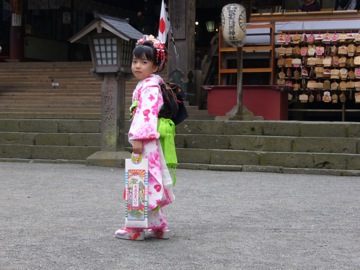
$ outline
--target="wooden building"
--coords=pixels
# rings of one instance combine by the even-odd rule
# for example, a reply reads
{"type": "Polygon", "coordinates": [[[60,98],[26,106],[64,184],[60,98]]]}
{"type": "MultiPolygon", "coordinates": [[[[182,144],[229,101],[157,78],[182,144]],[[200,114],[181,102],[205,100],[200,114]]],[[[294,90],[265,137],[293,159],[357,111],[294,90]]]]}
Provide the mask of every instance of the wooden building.
{"type": "MultiPolygon", "coordinates": [[[[313,89],[308,87],[308,82],[324,83],[328,78],[316,76],[316,72],[311,73],[306,77],[294,77],[295,71],[300,71],[300,67],[278,65],[278,60],[284,57],[276,53],[279,47],[296,49],[293,43],[279,44],[277,40],[280,33],[284,33],[290,37],[297,35],[348,33],[358,34],[360,27],[360,16],[358,10],[335,11],[335,0],[319,1],[322,10],[314,12],[298,12],[302,1],[284,0],[259,1],[247,0],[242,1],[216,0],[191,0],[177,1],[167,0],[172,28],[172,34],[169,39],[169,72],[178,69],[186,75],[191,74],[195,79],[193,91],[194,99],[190,101],[212,112],[208,102],[203,105],[201,86],[205,84],[227,86],[230,92],[236,82],[237,63],[234,59],[234,50],[221,41],[220,8],[229,3],[238,2],[245,6],[248,12],[248,28],[249,36],[244,48],[244,84],[251,95],[251,106],[258,108],[265,108],[269,111],[279,110],[276,115],[264,119],[275,120],[306,120],[355,121],[360,120],[357,115],[360,108],[355,84],[360,78],[347,75],[346,79],[329,78],[332,84],[336,79],[340,87],[335,89],[320,88],[320,83],[313,89]],[[324,93],[331,96],[329,100],[323,101],[324,93]],[[269,96],[266,88],[278,94],[269,96]],[[318,27],[316,23],[321,21],[322,27],[318,27]],[[345,89],[344,82],[350,82],[345,89]],[[175,42],[176,47],[173,46],[172,37],[175,42]],[[315,23],[316,30],[310,22],[315,23]],[[255,101],[263,98],[261,103],[255,101]],[[255,89],[258,84],[261,89],[255,89]]],[[[156,34],[161,0],[133,0],[130,5],[127,1],[107,0],[1,0],[0,27],[0,44],[1,48],[0,61],[91,61],[88,46],[79,44],[70,44],[67,39],[91,22],[95,12],[123,18],[129,18],[130,24],[142,31],[156,34]]],[[[353,45],[356,49],[353,56],[343,55],[348,63],[341,67],[351,74],[360,69],[357,64],[350,61],[357,56],[358,41],[332,43],[319,42],[314,45],[322,45],[325,49],[331,46],[353,45]]],[[[293,54],[286,58],[299,58],[302,65],[312,71],[321,65],[307,66],[307,57],[297,57],[293,54]]],[[[225,94],[224,90],[220,96],[229,107],[233,106],[232,94],[225,94]]],[[[219,115],[223,115],[228,108],[223,108],[219,115]]],[[[341,69],[335,65],[331,69],[341,69]]],[[[255,114],[265,114],[261,110],[255,114]]],[[[325,58],[325,54],[316,58],[325,58]]],[[[305,46],[305,42],[298,45],[305,46]]]]}

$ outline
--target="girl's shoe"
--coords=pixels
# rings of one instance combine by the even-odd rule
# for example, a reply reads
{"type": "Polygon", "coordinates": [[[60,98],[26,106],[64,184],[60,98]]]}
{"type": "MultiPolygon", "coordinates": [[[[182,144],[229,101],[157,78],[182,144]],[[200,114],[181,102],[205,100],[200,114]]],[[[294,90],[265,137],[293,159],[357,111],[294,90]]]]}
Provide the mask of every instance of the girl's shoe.
{"type": "Polygon", "coordinates": [[[118,239],[123,239],[137,241],[141,241],[145,239],[145,235],[144,231],[141,231],[128,228],[125,227],[125,228],[118,229],[115,233],[115,237],[120,238],[118,239]]]}
{"type": "Polygon", "coordinates": [[[166,227],[167,228],[156,230],[150,229],[146,232],[148,232],[147,236],[150,238],[167,239],[171,238],[170,237],[170,230],[166,227]]]}

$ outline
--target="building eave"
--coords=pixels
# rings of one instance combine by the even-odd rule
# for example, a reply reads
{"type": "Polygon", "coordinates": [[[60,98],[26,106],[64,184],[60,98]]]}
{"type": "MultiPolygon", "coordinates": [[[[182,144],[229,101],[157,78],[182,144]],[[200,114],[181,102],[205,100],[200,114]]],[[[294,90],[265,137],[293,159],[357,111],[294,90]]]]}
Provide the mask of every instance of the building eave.
{"type": "Polygon", "coordinates": [[[128,41],[131,39],[137,39],[142,38],[143,34],[130,25],[127,19],[122,19],[108,16],[104,15],[97,15],[97,18],[83,29],[69,39],[69,42],[74,43],[76,42],[81,43],[88,43],[86,36],[95,30],[97,33],[101,33],[104,29],[112,33],[122,39],[128,41]]]}

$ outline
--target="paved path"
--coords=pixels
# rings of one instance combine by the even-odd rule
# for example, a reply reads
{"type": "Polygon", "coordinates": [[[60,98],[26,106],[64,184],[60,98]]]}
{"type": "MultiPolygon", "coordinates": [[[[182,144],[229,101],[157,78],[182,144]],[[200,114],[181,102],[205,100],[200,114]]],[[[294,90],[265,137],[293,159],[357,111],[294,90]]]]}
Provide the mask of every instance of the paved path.
{"type": "Polygon", "coordinates": [[[113,238],[114,231],[123,224],[123,203],[121,199],[124,170],[120,169],[67,164],[0,163],[0,270],[40,269],[55,270],[74,269],[78,270],[165,269],[222,269],[360,269],[360,177],[345,177],[233,172],[178,170],[178,184],[176,191],[177,200],[166,208],[172,236],[170,240],[148,239],[142,242],[134,242],[113,238]]]}

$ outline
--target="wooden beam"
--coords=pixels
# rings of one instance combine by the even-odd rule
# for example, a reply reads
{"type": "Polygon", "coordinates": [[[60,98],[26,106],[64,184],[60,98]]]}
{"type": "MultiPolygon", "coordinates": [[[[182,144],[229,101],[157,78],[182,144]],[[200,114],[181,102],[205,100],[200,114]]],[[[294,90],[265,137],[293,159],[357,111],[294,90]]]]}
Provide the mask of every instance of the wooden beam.
{"type": "Polygon", "coordinates": [[[325,20],[323,21],[340,20],[342,19],[347,20],[355,20],[360,19],[360,15],[359,11],[355,10],[335,10],[337,11],[331,10],[326,11],[304,12],[296,12],[274,13],[255,13],[251,14],[250,21],[251,23],[260,22],[269,22],[292,21],[311,21],[315,20],[318,21],[325,20]]]}

